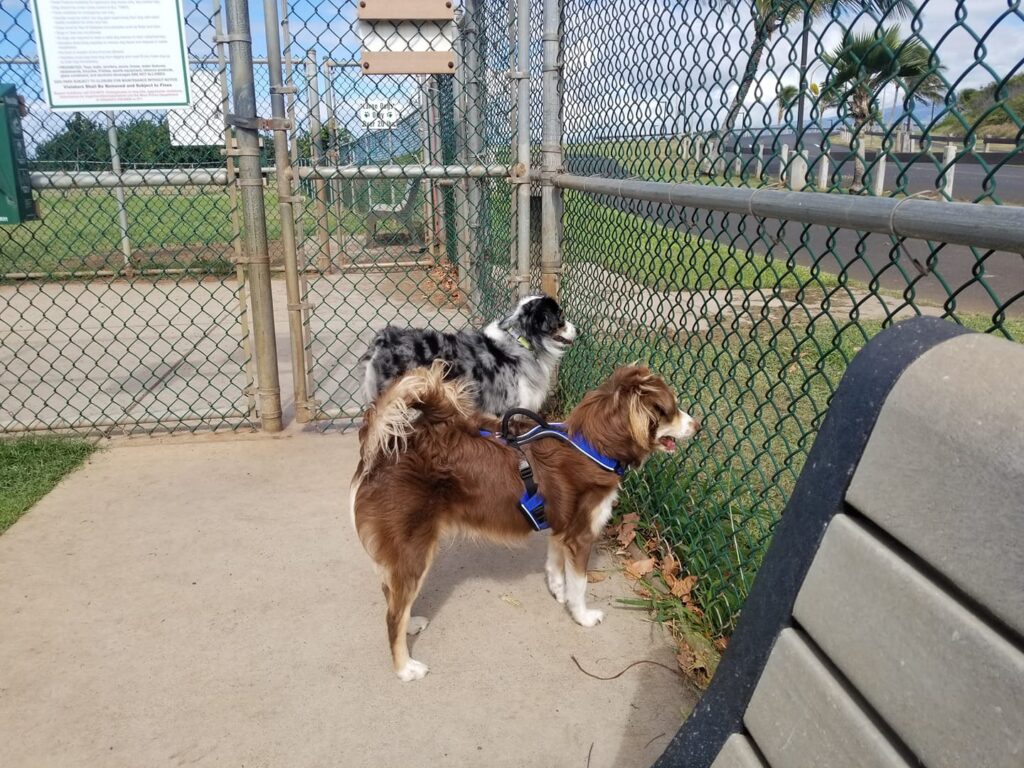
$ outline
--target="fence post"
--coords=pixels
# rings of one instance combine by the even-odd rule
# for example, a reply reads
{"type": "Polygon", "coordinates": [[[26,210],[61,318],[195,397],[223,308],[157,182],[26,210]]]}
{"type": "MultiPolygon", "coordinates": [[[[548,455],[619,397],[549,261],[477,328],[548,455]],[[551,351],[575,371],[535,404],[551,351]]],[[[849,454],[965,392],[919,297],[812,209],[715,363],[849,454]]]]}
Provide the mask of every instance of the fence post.
{"type": "MultiPolygon", "coordinates": [[[[340,166],[339,140],[337,126],[337,120],[334,99],[334,88],[335,62],[329,58],[323,61],[325,86],[324,95],[324,104],[326,111],[327,145],[325,149],[325,157],[329,166],[340,166]]],[[[329,210],[334,211],[338,222],[342,221],[344,213],[340,206],[340,182],[336,177],[327,182],[329,210]]],[[[344,256],[344,251],[339,251],[339,260],[344,256]]],[[[344,239],[339,236],[339,249],[344,239]]]]}
{"type": "MultiPolygon", "coordinates": [[[[464,81],[466,135],[465,160],[466,165],[482,162],[484,151],[482,100],[485,96],[481,84],[484,78],[481,74],[481,65],[483,58],[480,54],[479,0],[464,0],[461,37],[463,49],[462,69],[464,81]]],[[[467,189],[468,216],[465,223],[468,233],[468,246],[465,250],[465,265],[460,265],[460,274],[465,271],[462,282],[473,311],[479,312],[482,298],[476,272],[483,262],[483,233],[481,225],[484,179],[467,178],[465,182],[467,189]]]]}
{"type": "Polygon", "coordinates": [[[953,195],[955,168],[955,148],[951,142],[945,145],[942,162],[944,170],[944,175],[942,189],[945,200],[949,201],[953,199],[953,195]]]}
{"type": "MultiPolygon", "coordinates": [[[[121,238],[121,248],[123,256],[124,269],[131,269],[131,245],[129,235],[128,223],[124,187],[119,185],[115,189],[115,194],[118,204],[118,221],[121,238]]],[[[114,112],[107,112],[108,128],[107,134],[113,172],[120,177],[122,171],[114,112]]]]}
{"type": "Polygon", "coordinates": [[[561,190],[554,187],[552,176],[562,171],[561,125],[561,93],[560,32],[562,9],[562,0],[543,0],[543,113],[542,136],[543,170],[542,178],[541,259],[542,288],[545,294],[558,297],[562,267],[562,252],[561,248],[563,200],[561,190]]]}
{"type": "Polygon", "coordinates": [[[288,122],[286,114],[285,94],[294,92],[294,86],[285,87],[282,70],[282,56],[276,0],[264,0],[264,14],[267,40],[269,85],[272,116],[274,120],[274,146],[276,175],[287,298],[293,391],[297,423],[307,423],[316,417],[316,403],[310,400],[303,330],[307,322],[304,286],[300,282],[295,224],[296,218],[292,205],[302,199],[292,195],[293,170],[290,156],[288,122]]]}
{"type": "MultiPolygon", "coordinates": [[[[323,154],[322,129],[320,113],[319,70],[315,49],[308,49],[305,64],[309,93],[310,149],[312,166],[315,168],[321,165],[323,154]]],[[[330,239],[326,193],[326,181],[318,176],[314,176],[313,183],[315,198],[314,215],[317,220],[315,224],[317,233],[318,249],[316,260],[317,268],[322,272],[330,272],[333,262],[330,250],[330,239]]]]}
{"type": "Polygon", "coordinates": [[[788,179],[789,183],[789,188],[796,191],[802,191],[806,187],[807,181],[807,165],[806,156],[803,150],[797,150],[794,155],[790,165],[790,171],[788,179]]]}
{"type": "Polygon", "coordinates": [[[517,226],[516,249],[516,279],[520,298],[530,295],[530,136],[529,52],[530,38],[530,0],[516,0],[516,22],[517,52],[515,70],[512,74],[517,83],[517,99],[516,164],[513,175],[515,185],[517,226]]]}
{"type": "Polygon", "coordinates": [[[830,148],[824,149],[819,157],[818,174],[816,187],[818,191],[827,191],[829,186],[830,148]]]}
{"type": "Polygon", "coordinates": [[[759,143],[756,146],[754,172],[754,178],[760,181],[764,170],[763,158],[764,152],[764,148],[763,144],[759,143]]]}
{"type": "Polygon", "coordinates": [[[884,150],[880,150],[875,162],[872,172],[872,193],[876,196],[882,196],[884,192],[887,154],[884,150]]]}
{"type": "Polygon", "coordinates": [[[256,102],[250,25],[247,0],[225,0],[234,113],[232,120],[235,126],[239,172],[238,179],[245,231],[246,258],[248,265],[257,369],[257,392],[259,399],[259,413],[263,430],[276,433],[282,429],[281,401],[270,272],[258,130],[256,126],[256,102]]]}
{"type": "Polygon", "coordinates": [[[711,138],[702,136],[698,138],[699,173],[708,175],[711,171],[711,163],[709,155],[710,151],[709,146],[711,143],[711,138]]]}
{"type": "Polygon", "coordinates": [[[789,159],[789,147],[787,144],[783,144],[780,149],[780,157],[779,180],[780,183],[785,184],[787,175],[789,159]]]}
{"type": "Polygon", "coordinates": [[[231,210],[232,244],[236,279],[238,283],[239,325],[241,344],[246,360],[245,370],[247,379],[245,389],[249,414],[257,412],[255,387],[256,377],[249,321],[249,303],[246,266],[244,259],[238,198],[239,189],[236,183],[236,172],[233,147],[233,129],[228,117],[230,110],[230,99],[228,83],[228,68],[223,37],[221,0],[213,0],[212,16],[215,36],[221,113],[224,121],[224,156],[229,205],[231,210]]]}
{"type": "Polygon", "coordinates": [[[681,144],[680,154],[683,165],[682,167],[684,179],[690,177],[691,147],[692,142],[690,136],[687,135],[682,137],[681,144]]]}

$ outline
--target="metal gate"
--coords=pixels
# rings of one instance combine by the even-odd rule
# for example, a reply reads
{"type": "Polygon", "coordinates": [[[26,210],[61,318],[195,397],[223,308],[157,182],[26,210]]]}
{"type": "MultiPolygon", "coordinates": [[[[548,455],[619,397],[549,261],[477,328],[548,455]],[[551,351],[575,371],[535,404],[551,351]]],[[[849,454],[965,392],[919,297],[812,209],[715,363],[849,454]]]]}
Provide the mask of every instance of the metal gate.
{"type": "Polygon", "coordinates": [[[287,129],[288,151],[276,146],[276,184],[285,250],[294,253],[295,272],[287,288],[297,420],[351,418],[362,412],[359,360],[375,331],[390,323],[449,329],[491,317],[507,307],[516,288],[510,281],[513,209],[509,173],[512,132],[512,102],[507,72],[512,51],[507,2],[465,3],[457,15],[456,66],[454,75],[363,76],[359,63],[360,40],[355,0],[332,6],[329,20],[312,0],[288,0],[278,18],[272,2],[265,5],[268,51],[267,85],[278,127],[287,129]]]}
{"type": "MultiPolygon", "coordinates": [[[[188,126],[172,125],[168,111],[53,112],[44,101],[29,2],[16,0],[0,7],[0,82],[15,85],[27,108],[23,123],[40,219],[22,224],[0,226],[0,433],[44,429],[65,429],[101,433],[252,426],[256,423],[246,286],[231,132],[214,128],[214,136],[188,136],[188,126]]],[[[192,88],[226,105],[229,94],[219,2],[185,5],[192,88]]]]}

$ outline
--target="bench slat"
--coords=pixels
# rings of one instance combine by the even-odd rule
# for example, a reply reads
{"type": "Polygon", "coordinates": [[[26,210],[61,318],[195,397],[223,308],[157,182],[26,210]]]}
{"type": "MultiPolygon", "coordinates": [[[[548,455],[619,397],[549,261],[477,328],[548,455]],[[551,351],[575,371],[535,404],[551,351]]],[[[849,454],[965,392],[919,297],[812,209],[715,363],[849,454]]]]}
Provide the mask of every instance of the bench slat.
{"type": "Polygon", "coordinates": [[[895,732],[930,768],[960,768],[967,766],[1018,768],[1024,764],[1024,655],[850,516],[838,514],[831,522],[795,604],[794,615],[813,640],[895,732]]]}
{"type": "Polygon", "coordinates": [[[846,496],[848,502],[942,573],[1018,633],[1024,634],[1024,472],[1024,347],[981,333],[958,336],[930,350],[903,374],[887,398],[846,496]]]}
{"type": "Polygon", "coordinates": [[[779,636],[752,697],[744,719],[745,725],[772,768],[848,768],[853,765],[868,768],[906,768],[907,764],[800,635],[794,629],[785,629],[779,636]]]}
{"type": "Polygon", "coordinates": [[[765,768],[764,764],[757,755],[748,739],[740,734],[733,734],[726,742],[712,764],[710,768],[765,768]]]}

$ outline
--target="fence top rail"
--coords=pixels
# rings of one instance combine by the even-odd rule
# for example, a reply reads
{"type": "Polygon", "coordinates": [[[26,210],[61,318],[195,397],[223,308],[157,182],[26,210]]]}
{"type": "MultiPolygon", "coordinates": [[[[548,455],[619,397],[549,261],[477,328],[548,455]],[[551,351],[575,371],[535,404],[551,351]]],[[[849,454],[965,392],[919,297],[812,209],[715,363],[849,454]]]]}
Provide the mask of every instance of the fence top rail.
{"type": "Polygon", "coordinates": [[[702,209],[835,227],[1012,252],[1024,252],[1024,207],[934,201],[906,197],[900,199],[734,187],[718,187],[688,183],[653,182],[558,173],[552,180],[557,187],[595,194],[627,198],[675,206],[702,209]]]}
{"type": "Polygon", "coordinates": [[[32,186],[35,190],[111,187],[185,186],[194,185],[227,185],[227,171],[222,169],[154,169],[142,171],[130,171],[119,173],[111,171],[94,172],[84,171],[32,172],[30,176],[32,186]]]}
{"type": "Polygon", "coordinates": [[[476,164],[474,165],[357,165],[335,166],[301,166],[295,169],[300,178],[344,178],[348,179],[361,178],[434,178],[438,179],[455,178],[508,177],[510,172],[508,165],[494,164],[488,165],[476,164]]]}

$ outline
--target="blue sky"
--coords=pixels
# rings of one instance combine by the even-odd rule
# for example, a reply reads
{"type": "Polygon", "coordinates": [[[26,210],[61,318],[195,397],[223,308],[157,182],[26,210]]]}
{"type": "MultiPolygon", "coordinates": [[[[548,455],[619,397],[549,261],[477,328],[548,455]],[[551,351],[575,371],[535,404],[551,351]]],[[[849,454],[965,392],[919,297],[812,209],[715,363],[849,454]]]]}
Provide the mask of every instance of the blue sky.
{"type": "MultiPolygon", "coordinates": [[[[703,128],[724,116],[749,51],[750,21],[746,3],[703,0],[566,0],[566,113],[568,132],[580,135],[655,135],[703,128]]],[[[901,22],[905,33],[913,28],[934,47],[949,80],[958,86],[977,86],[1019,70],[1024,26],[1018,0],[921,0],[915,19],[901,22]],[[984,49],[987,69],[977,63],[975,53],[984,49]],[[986,36],[981,44],[968,32],[968,26],[986,36]]],[[[299,59],[309,47],[335,59],[357,58],[360,43],[354,27],[354,0],[291,0],[292,55],[299,59]]],[[[776,85],[797,83],[798,26],[779,32],[746,103],[748,116],[757,126],[773,122],[776,85]]],[[[355,111],[368,95],[384,95],[411,105],[416,84],[411,78],[385,79],[364,78],[351,69],[339,70],[335,94],[340,120],[354,123],[355,111]]],[[[34,55],[28,0],[0,0],[0,57],[34,55]]],[[[211,3],[185,0],[191,52],[196,56],[212,56],[211,3]]],[[[842,23],[825,19],[814,26],[819,52],[836,47],[844,26],[870,27],[876,21],[844,17],[842,23]]],[[[16,80],[36,110],[46,110],[34,92],[38,80],[26,66],[14,71],[0,64],[0,80],[16,80]]],[[[262,2],[250,1],[255,54],[265,55],[262,2]]],[[[503,20],[501,0],[486,0],[492,19],[503,20]]],[[[257,91],[265,94],[265,69],[257,73],[257,91]]],[[[511,89],[507,81],[495,77],[491,89],[511,89]]],[[[824,66],[812,69],[812,80],[825,77],[824,66]]],[[[887,107],[892,93],[882,96],[887,107]]]]}

